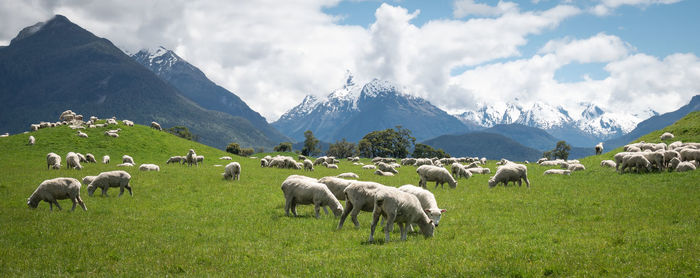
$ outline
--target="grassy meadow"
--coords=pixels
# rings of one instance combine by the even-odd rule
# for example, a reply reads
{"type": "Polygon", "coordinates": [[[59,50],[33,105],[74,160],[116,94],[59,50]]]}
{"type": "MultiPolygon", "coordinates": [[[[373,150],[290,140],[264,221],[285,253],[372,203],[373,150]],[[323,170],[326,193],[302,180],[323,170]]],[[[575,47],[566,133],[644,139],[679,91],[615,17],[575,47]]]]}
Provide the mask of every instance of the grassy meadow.
{"type": "MultiPolygon", "coordinates": [[[[404,243],[396,228],[390,243],[383,242],[383,229],[377,228],[377,243],[368,243],[371,213],[364,212],[359,215],[361,227],[356,230],[349,219],[342,230],[336,230],[337,220],[331,213],[315,220],[312,206],[298,206],[299,218],[284,216],[284,200],[280,187],[282,181],[290,174],[302,174],[317,178],[347,172],[359,173],[361,180],[370,180],[393,186],[419,183],[414,167],[401,167],[396,177],[379,177],[346,161],[341,162],[337,170],[318,167],[313,171],[260,168],[258,159],[232,156],[242,165],[241,181],[226,181],[220,176],[227,161],[217,159],[228,153],[142,126],[122,127],[119,139],[102,135],[106,128],[87,129],[88,138],[79,138],[67,127],[44,129],[31,133],[38,140],[34,146],[26,145],[28,133],[0,139],[0,276],[333,276],[433,276],[466,277],[470,276],[551,277],[571,276],[694,277],[700,275],[700,172],[632,174],[618,174],[612,169],[599,167],[599,161],[613,157],[613,152],[581,160],[588,170],[567,176],[542,176],[547,167],[530,164],[528,170],[531,188],[513,186],[488,188],[487,181],[490,175],[476,175],[469,180],[461,179],[456,189],[434,188],[434,182],[428,185],[445,212],[433,238],[425,239],[418,233],[412,233],[404,243]],[[123,154],[131,155],[137,164],[152,163],[160,165],[161,172],[141,172],[135,167],[126,169],[132,176],[133,198],[127,194],[118,198],[118,188],[109,189],[110,197],[88,196],[85,184],[80,193],[89,211],[70,211],[71,201],[59,201],[64,210],[51,212],[44,201],[34,210],[26,207],[27,198],[43,180],[58,177],[77,178],[115,169],[123,154]],[[84,170],[65,170],[65,154],[70,151],[94,154],[100,162],[103,155],[111,156],[111,164],[83,164],[84,170]],[[199,168],[164,164],[169,156],[185,154],[190,147],[206,157],[199,168]],[[48,152],[55,152],[63,158],[61,170],[47,170],[45,157],[48,152]]],[[[682,140],[700,142],[700,113],[696,112],[668,128],[642,137],[648,142],[657,140],[663,131],[670,130],[682,140]]],[[[495,172],[495,160],[486,165],[495,172]]]]}

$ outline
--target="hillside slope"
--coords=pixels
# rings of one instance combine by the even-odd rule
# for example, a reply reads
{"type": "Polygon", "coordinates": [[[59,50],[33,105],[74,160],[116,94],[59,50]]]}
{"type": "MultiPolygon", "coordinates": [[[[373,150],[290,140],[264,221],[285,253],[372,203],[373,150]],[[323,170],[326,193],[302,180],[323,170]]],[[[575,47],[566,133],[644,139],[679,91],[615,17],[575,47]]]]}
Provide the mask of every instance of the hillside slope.
{"type": "Polygon", "coordinates": [[[472,132],[459,135],[445,135],[422,142],[435,148],[440,148],[454,157],[467,156],[472,156],[485,157],[491,160],[505,158],[516,161],[535,160],[542,156],[542,152],[522,145],[514,140],[499,134],[483,132],[472,132]]]}

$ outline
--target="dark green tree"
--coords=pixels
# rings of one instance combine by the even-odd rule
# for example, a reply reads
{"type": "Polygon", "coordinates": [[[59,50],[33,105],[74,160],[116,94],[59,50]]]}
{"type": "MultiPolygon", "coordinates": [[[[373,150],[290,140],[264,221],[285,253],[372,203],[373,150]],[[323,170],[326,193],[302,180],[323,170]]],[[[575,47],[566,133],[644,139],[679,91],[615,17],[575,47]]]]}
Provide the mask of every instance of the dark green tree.
{"type": "Polygon", "coordinates": [[[241,148],[239,144],[234,142],[231,143],[226,146],[226,152],[237,155],[240,155],[241,153],[241,148]]]}
{"type": "Polygon", "coordinates": [[[255,150],[252,148],[242,148],[240,152],[240,156],[244,156],[246,157],[250,156],[255,153],[255,150]]]}
{"type": "Polygon", "coordinates": [[[361,139],[358,143],[358,149],[360,156],[367,158],[371,158],[372,156],[372,144],[366,139],[361,139]]]}
{"type": "Polygon", "coordinates": [[[373,131],[365,135],[360,142],[360,153],[365,157],[375,157],[379,156],[384,157],[405,158],[409,153],[409,151],[415,143],[415,138],[411,136],[411,131],[400,126],[396,126],[395,129],[388,129],[380,131],[373,131]]]}
{"type": "Polygon", "coordinates": [[[566,143],[566,142],[562,140],[563,141],[558,141],[555,148],[551,151],[551,155],[554,159],[559,158],[564,160],[568,160],[569,152],[571,150],[571,146],[566,143]]]}
{"type": "Polygon", "coordinates": [[[292,143],[290,142],[283,142],[273,148],[273,151],[278,152],[291,152],[292,150],[292,143]]]}
{"type": "Polygon", "coordinates": [[[318,149],[319,140],[315,138],[312,131],[308,130],[304,132],[305,141],[304,142],[304,146],[301,151],[301,154],[307,156],[316,156],[321,153],[320,152],[319,147],[318,149]]]}
{"type": "Polygon", "coordinates": [[[355,144],[351,142],[347,142],[345,138],[343,138],[342,141],[337,141],[333,144],[330,144],[328,151],[327,150],[326,155],[330,156],[334,156],[341,159],[344,158],[355,156],[356,152],[356,148],[355,144]]]}
{"type": "Polygon", "coordinates": [[[436,150],[431,146],[423,144],[417,143],[419,144],[415,144],[415,148],[413,154],[412,152],[412,157],[417,158],[430,158],[435,157],[442,158],[449,157],[451,156],[443,151],[445,150],[440,149],[436,150]]]}
{"type": "Polygon", "coordinates": [[[195,134],[192,134],[187,127],[183,126],[175,126],[165,130],[168,132],[179,137],[189,140],[193,141],[197,141],[199,140],[199,136],[195,134]]]}

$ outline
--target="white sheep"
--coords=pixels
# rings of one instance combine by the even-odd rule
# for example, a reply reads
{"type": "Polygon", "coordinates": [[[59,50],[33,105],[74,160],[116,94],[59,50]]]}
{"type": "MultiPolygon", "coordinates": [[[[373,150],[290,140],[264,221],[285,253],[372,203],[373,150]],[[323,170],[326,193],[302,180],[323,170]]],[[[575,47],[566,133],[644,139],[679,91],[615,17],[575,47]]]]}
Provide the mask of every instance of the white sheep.
{"type": "Polygon", "coordinates": [[[97,176],[85,176],[84,178],[83,176],[82,183],[84,184],[88,184],[92,182],[97,176]]]}
{"type": "Polygon", "coordinates": [[[326,167],[330,169],[337,169],[339,168],[337,164],[326,164],[326,167]]]}
{"type": "Polygon", "coordinates": [[[616,170],[620,171],[619,170],[619,168],[621,165],[624,157],[631,154],[635,154],[635,152],[620,152],[616,154],[615,154],[613,158],[616,164],[616,170]]]}
{"type": "Polygon", "coordinates": [[[648,170],[646,171],[651,171],[651,163],[640,153],[636,154],[629,154],[624,156],[621,163],[620,170],[619,168],[620,173],[624,173],[625,169],[634,167],[638,174],[642,168],[648,170]]]}
{"type": "Polygon", "coordinates": [[[503,183],[505,187],[509,182],[517,182],[520,187],[522,184],[522,180],[524,180],[528,188],[531,186],[527,177],[527,169],[525,165],[522,165],[513,163],[509,163],[498,167],[495,175],[488,180],[489,187],[495,187],[499,183],[503,183]]]}
{"type": "Polygon", "coordinates": [[[134,126],[134,122],[129,120],[124,120],[122,121],[124,125],[129,126],[134,126]]]}
{"type": "Polygon", "coordinates": [[[171,156],[166,162],[166,164],[175,163],[181,163],[181,161],[185,159],[185,157],[179,156],[171,156]]]}
{"type": "Polygon", "coordinates": [[[539,164],[541,164],[543,162],[548,160],[549,159],[544,157],[539,159],[538,159],[536,163],[539,164]]]}
{"type": "Polygon", "coordinates": [[[30,135],[28,139],[28,145],[34,145],[36,141],[35,137],[31,135],[30,135]]]}
{"type": "Polygon", "coordinates": [[[399,173],[398,172],[395,168],[388,164],[383,162],[377,162],[376,164],[377,168],[383,172],[390,172],[395,174],[399,173]]]}
{"type": "Polygon", "coordinates": [[[190,149],[187,154],[185,158],[188,165],[188,166],[192,166],[190,165],[194,164],[198,167],[197,156],[194,150],[192,149],[190,149]]]}
{"type": "Polygon", "coordinates": [[[439,184],[443,189],[446,181],[451,188],[457,188],[457,182],[450,174],[448,170],[442,167],[435,166],[431,165],[424,165],[417,168],[416,171],[420,177],[419,184],[421,187],[426,188],[426,183],[430,181],[436,181],[436,189],[439,184]]]}
{"type": "Polygon", "coordinates": [[[419,166],[428,165],[434,165],[433,161],[431,159],[425,158],[418,158],[414,161],[416,162],[412,165],[419,167],[419,166]]]}
{"type": "Polygon", "coordinates": [[[360,176],[356,174],[351,172],[346,172],[348,173],[343,173],[336,175],[336,177],[341,178],[349,178],[358,179],[359,177],[360,176]]]}
{"type": "Polygon", "coordinates": [[[399,187],[398,189],[404,192],[412,194],[417,197],[420,202],[422,208],[426,214],[433,222],[436,228],[438,226],[442,215],[447,210],[438,208],[437,202],[434,195],[429,191],[420,187],[409,184],[399,187]]]}
{"type": "Polygon", "coordinates": [[[408,165],[414,165],[416,161],[416,159],[414,158],[406,158],[401,160],[401,165],[407,166],[408,165]]]}
{"type": "Polygon", "coordinates": [[[663,160],[664,166],[665,167],[667,167],[671,159],[675,158],[679,158],[680,160],[680,154],[678,151],[669,149],[663,152],[664,162],[663,160]]]}
{"type": "Polygon", "coordinates": [[[130,195],[133,196],[132,189],[129,183],[131,178],[130,174],[124,171],[120,170],[112,171],[104,172],[100,173],[87,187],[89,196],[92,196],[94,192],[97,188],[102,188],[102,196],[107,196],[107,190],[111,187],[120,187],[120,192],[119,196],[122,196],[124,192],[124,188],[128,190],[130,195]]]}
{"type": "Polygon", "coordinates": [[[161,125],[158,123],[154,121],[152,122],[151,123],[151,128],[153,128],[159,131],[162,131],[161,125]]]}
{"type": "Polygon", "coordinates": [[[305,158],[303,161],[303,166],[304,170],[310,171],[314,171],[314,166],[312,161],[308,159],[305,158]]]}
{"type": "Polygon", "coordinates": [[[696,170],[697,166],[693,163],[689,161],[684,161],[679,163],[678,164],[674,169],[678,172],[692,171],[696,170]]]}
{"type": "Polygon", "coordinates": [[[386,219],[385,234],[385,243],[390,241],[390,234],[393,229],[394,223],[398,224],[401,232],[401,240],[406,240],[407,234],[406,224],[417,224],[420,228],[423,235],[427,238],[433,236],[435,226],[433,222],[426,214],[422,208],[420,202],[417,197],[409,193],[404,192],[395,188],[391,188],[387,187],[377,192],[375,199],[373,211],[373,219],[371,224],[369,241],[374,242],[374,233],[380,217],[382,216],[386,219]]]}
{"type": "Polygon", "coordinates": [[[676,141],[668,145],[668,149],[671,150],[675,150],[673,149],[679,148],[683,146],[683,142],[681,141],[676,141]]]}
{"type": "Polygon", "coordinates": [[[481,167],[477,168],[466,168],[464,169],[472,174],[490,174],[491,172],[492,171],[488,168],[484,168],[481,167]]]}
{"type": "Polygon", "coordinates": [[[82,132],[83,131],[78,131],[77,136],[80,137],[84,138],[88,138],[88,135],[87,134],[82,132]]]}
{"type": "Polygon", "coordinates": [[[377,169],[376,168],[376,166],[374,165],[366,165],[362,166],[362,169],[371,170],[377,169]]]}
{"type": "Polygon", "coordinates": [[[347,180],[342,178],[329,176],[321,178],[317,181],[327,186],[328,188],[338,200],[346,200],[346,197],[344,191],[348,186],[354,182],[354,180],[347,180]]]}
{"type": "Polygon", "coordinates": [[[48,153],[46,158],[47,160],[47,169],[56,169],[56,170],[60,169],[61,165],[61,157],[58,155],[52,152],[50,153],[48,153]]]}
{"type": "Polygon", "coordinates": [[[142,164],[139,166],[139,170],[142,171],[160,171],[160,169],[158,165],[152,164],[142,164]]]}
{"type": "Polygon", "coordinates": [[[663,133],[660,137],[660,138],[662,141],[669,140],[674,138],[674,135],[672,133],[667,132],[663,133]]]}
{"type": "Polygon", "coordinates": [[[97,162],[95,156],[93,154],[89,153],[88,152],[85,156],[87,164],[88,163],[95,163],[97,162]]]}
{"type": "Polygon", "coordinates": [[[320,157],[315,160],[314,161],[313,165],[315,166],[316,165],[320,165],[324,163],[324,162],[328,162],[329,163],[333,161],[326,161],[327,156],[323,156],[321,157],[320,157]]]}
{"type": "Polygon", "coordinates": [[[601,167],[605,167],[616,168],[617,164],[612,160],[602,160],[600,164],[601,167]]]}
{"type": "Polygon", "coordinates": [[[603,144],[604,143],[600,142],[595,146],[595,151],[597,156],[598,155],[602,154],[603,150],[603,144]]]}
{"type": "Polygon", "coordinates": [[[380,170],[376,170],[374,173],[375,175],[384,176],[394,176],[394,174],[390,172],[384,172],[380,170]]]}
{"type": "Polygon", "coordinates": [[[569,175],[571,174],[571,170],[559,169],[548,169],[542,174],[545,175],[569,175]]]}
{"type": "Polygon", "coordinates": [[[457,162],[455,162],[451,164],[451,172],[453,176],[457,179],[461,177],[468,179],[473,175],[471,172],[467,171],[465,167],[461,164],[457,162]]]}
{"type": "Polygon", "coordinates": [[[233,159],[229,156],[224,156],[219,158],[221,160],[231,160],[233,159]]]}
{"type": "Polygon", "coordinates": [[[120,163],[122,164],[117,164],[116,167],[132,167],[136,164],[130,163],[120,163]]]}
{"type": "Polygon", "coordinates": [[[697,149],[685,148],[679,151],[681,161],[700,160],[700,149],[697,149]]]}
{"type": "Polygon", "coordinates": [[[224,179],[240,180],[241,166],[238,162],[231,162],[225,166],[225,170],[223,174],[222,174],[224,179]]]}
{"type": "Polygon", "coordinates": [[[80,160],[79,156],[75,153],[73,152],[69,152],[66,157],[66,161],[67,167],[68,169],[72,169],[71,168],[79,170],[83,168],[81,164],[80,165],[80,160]]]}
{"type": "Polygon", "coordinates": [[[574,163],[576,164],[568,164],[567,169],[568,170],[573,171],[571,172],[577,171],[581,171],[585,170],[585,166],[582,164],[574,163]]]}
{"type": "Polygon", "coordinates": [[[203,163],[203,161],[205,157],[202,155],[197,155],[196,158],[196,160],[198,164],[203,163]]]}
{"type": "Polygon", "coordinates": [[[314,204],[315,218],[320,218],[319,212],[321,206],[326,206],[330,207],[336,217],[341,215],[343,212],[343,207],[326,185],[308,179],[302,178],[289,177],[282,183],[281,188],[285,197],[285,213],[288,217],[290,209],[293,215],[297,217],[296,205],[303,205],[314,204]]]}
{"type": "Polygon", "coordinates": [[[30,196],[28,199],[27,204],[30,208],[37,208],[40,201],[44,201],[50,203],[50,210],[52,210],[54,203],[60,211],[61,208],[57,200],[70,199],[73,204],[71,211],[73,211],[78,203],[86,212],[87,209],[83,201],[80,196],[80,190],[81,184],[77,179],[71,178],[56,178],[43,181],[30,196]]]}
{"type": "Polygon", "coordinates": [[[76,153],[76,154],[79,158],[79,161],[82,162],[87,162],[87,157],[84,155],[80,153],[76,153]]]}
{"type": "Polygon", "coordinates": [[[360,211],[372,212],[374,209],[375,194],[378,190],[387,187],[383,185],[375,182],[353,181],[345,188],[344,192],[346,203],[345,209],[340,219],[337,229],[341,229],[348,215],[351,215],[352,222],[354,223],[355,227],[359,227],[359,222],[356,218],[360,211]]]}
{"type": "Polygon", "coordinates": [[[642,155],[654,166],[659,170],[663,170],[664,164],[664,157],[663,153],[658,152],[646,151],[645,152],[641,152],[641,156],[642,155]]]}

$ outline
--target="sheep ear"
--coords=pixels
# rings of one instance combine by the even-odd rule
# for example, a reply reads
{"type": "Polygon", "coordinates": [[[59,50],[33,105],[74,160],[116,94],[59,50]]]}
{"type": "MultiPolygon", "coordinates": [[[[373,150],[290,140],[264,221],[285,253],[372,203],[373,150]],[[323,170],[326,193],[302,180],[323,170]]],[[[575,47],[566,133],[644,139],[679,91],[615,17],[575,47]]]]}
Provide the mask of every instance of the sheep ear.
{"type": "Polygon", "coordinates": [[[447,212],[446,211],[446,209],[441,209],[441,213],[447,212]]]}

